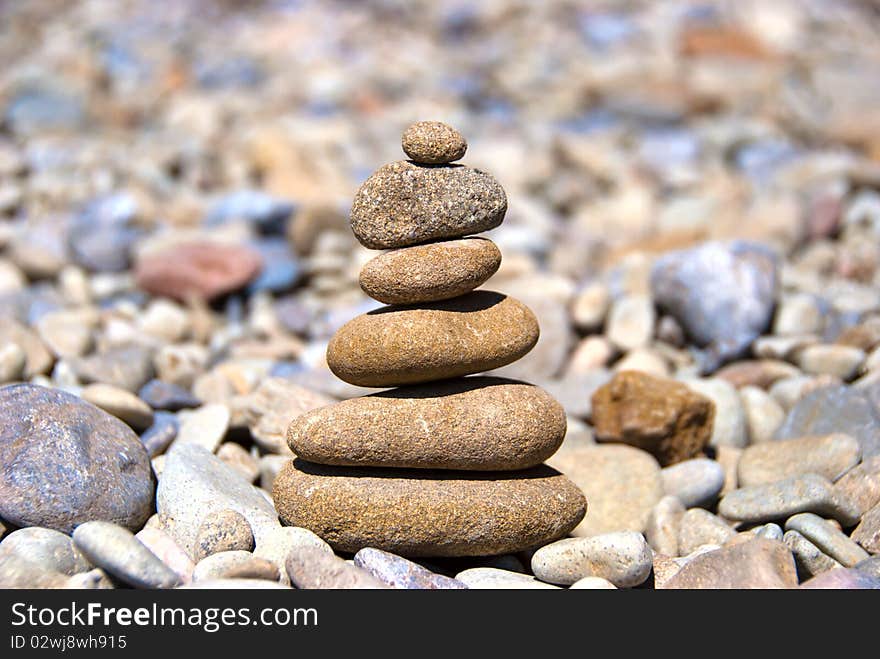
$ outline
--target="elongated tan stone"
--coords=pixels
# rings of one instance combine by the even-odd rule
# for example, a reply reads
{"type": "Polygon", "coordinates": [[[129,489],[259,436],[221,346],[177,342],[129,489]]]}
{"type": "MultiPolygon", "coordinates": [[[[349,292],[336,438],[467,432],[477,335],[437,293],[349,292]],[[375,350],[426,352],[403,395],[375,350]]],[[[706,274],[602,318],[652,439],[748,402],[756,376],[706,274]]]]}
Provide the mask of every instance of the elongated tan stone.
{"type": "Polygon", "coordinates": [[[351,384],[370,387],[396,386],[457,377],[494,369],[513,362],[525,355],[537,342],[539,331],[537,319],[527,307],[513,298],[490,291],[475,291],[457,298],[423,305],[402,307],[389,306],[360,316],[348,322],[331,339],[327,351],[327,363],[336,376],[351,384]]]}
{"type": "Polygon", "coordinates": [[[382,166],[365,181],[354,198],[350,215],[351,227],[357,239],[367,248],[382,249],[402,247],[444,238],[454,238],[484,232],[501,224],[507,209],[506,194],[497,180],[488,173],[463,165],[422,165],[407,161],[398,161],[382,166]]]}
{"type": "Polygon", "coordinates": [[[314,410],[295,419],[288,429],[288,443],[294,453],[305,460],[333,465],[503,471],[528,468],[540,464],[557,450],[565,435],[566,419],[563,407],[545,391],[535,386],[501,378],[475,377],[432,384],[400,388],[314,410]]]}
{"type": "Polygon", "coordinates": [[[359,280],[361,288],[371,297],[387,304],[410,304],[448,299],[470,292],[488,280],[499,268],[501,261],[501,253],[492,241],[484,238],[466,238],[397,249],[381,254],[365,264],[360,273],[359,280]]]}
{"type": "Polygon", "coordinates": [[[565,477],[545,465],[517,472],[488,473],[327,467],[297,459],[285,464],[275,481],[272,495],[282,523],[310,528],[338,551],[355,552],[367,546],[406,556],[473,556],[512,553],[545,544],[564,536],[581,521],[588,505],[579,489],[565,477]]]}

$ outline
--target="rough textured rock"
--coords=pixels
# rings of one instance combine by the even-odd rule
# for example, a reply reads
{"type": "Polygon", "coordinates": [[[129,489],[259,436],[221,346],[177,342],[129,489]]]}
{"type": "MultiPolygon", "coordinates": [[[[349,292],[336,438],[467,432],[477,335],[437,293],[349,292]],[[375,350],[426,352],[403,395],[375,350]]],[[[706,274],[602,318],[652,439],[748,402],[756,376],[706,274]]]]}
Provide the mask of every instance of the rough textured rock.
{"type": "Polygon", "coordinates": [[[574,535],[583,537],[616,531],[644,531],[652,508],[662,498],[663,490],[659,464],[649,453],[629,446],[609,444],[583,447],[559,452],[547,462],[571,479],[584,493],[589,503],[589,512],[573,531],[574,535]]]}
{"type": "Polygon", "coordinates": [[[835,492],[840,496],[853,502],[860,516],[869,510],[880,502],[880,454],[867,459],[849,471],[835,483],[835,492]]]}
{"type": "Polygon", "coordinates": [[[626,531],[600,535],[588,538],[568,538],[543,546],[534,553],[531,563],[533,572],[538,578],[555,584],[570,585],[582,578],[592,576],[604,578],[620,588],[634,587],[644,582],[649,576],[652,566],[652,552],[641,533],[626,531]]]}
{"type": "Polygon", "coordinates": [[[365,570],[382,582],[391,587],[401,589],[466,589],[467,585],[459,581],[433,572],[413,562],[399,556],[374,548],[364,548],[356,553],[353,560],[355,565],[365,570]]]}
{"type": "Polygon", "coordinates": [[[756,539],[701,554],[691,560],[675,575],[663,584],[662,588],[679,589],[711,588],[718,589],[772,589],[797,587],[798,582],[795,564],[791,553],[782,542],[761,538],[756,539]]]}
{"type": "Polygon", "coordinates": [[[443,238],[454,238],[487,231],[501,224],[507,209],[507,197],[501,185],[487,172],[461,165],[427,166],[405,161],[397,161],[383,166],[371,175],[359,189],[353,201],[350,218],[352,230],[359,241],[367,248],[382,249],[401,247],[443,238]]]}
{"type": "Polygon", "coordinates": [[[571,531],[585,515],[586,503],[582,493],[565,477],[545,466],[500,475],[496,473],[359,469],[320,466],[297,459],[285,465],[274,482],[273,495],[278,513],[284,523],[311,529],[337,550],[353,552],[369,546],[405,556],[474,556],[516,552],[555,540],[571,531]]]}
{"type": "Polygon", "coordinates": [[[25,384],[0,388],[0,517],[19,526],[42,526],[70,534],[78,524],[92,520],[111,521],[132,529],[139,529],[152,512],[155,485],[147,452],[133,431],[121,421],[92,405],[63,391],[25,384]]]}
{"type": "Polygon", "coordinates": [[[456,130],[447,124],[437,121],[420,121],[411,125],[404,131],[401,144],[404,151],[414,162],[428,164],[441,164],[450,163],[460,159],[464,156],[467,149],[467,143],[464,137],[456,130]]]}
{"type": "Polygon", "coordinates": [[[535,316],[527,307],[513,298],[489,291],[476,291],[454,299],[412,307],[386,307],[355,318],[342,327],[332,338],[327,348],[327,363],[336,376],[351,384],[373,387],[398,386],[461,376],[501,367],[518,359],[527,353],[538,341],[539,329],[535,316]]]}
{"type": "Polygon", "coordinates": [[[237,550],[250,551],[254,550],[254,538],[250,525],[244,516],[233,510],[224,510],[215,515],[205,519],[200,526],[196,537],[195,548],[196,560],[200,560],[214,553],[237,550]]]}
{"type": "Polygon", "coordinates": [[[386,304],[411,304],[449,299],[466,293],[485,283],[499,268],[501,261],[501,253],[492,241],[484,238],[465,238],[403,248],[384,253],[367,262],[360,271],[359,280],[360,286],[369,296],[386,304]]]}
{"type": "Polygon", "coordinates": [[[73,540],[78,549],[95,565],[101,568],[121,581],[136,588],[171,588],[179,583],[179,577],[128,530],[115,524],[97,521],[80,524],[73,532],[73,540]]]}
{"type": "Polygon", "coordinates": [[[826,435],[837,432],[847,434],[857,439],[861,447],[863,459],[880,454],[880,417],[871,402],[861,390],[844,386],[819,388],[807,394],[796,403],[775,435],[776,439],[787,439],[808,436],[826,435]]]}
{"type": "Polygon", "coordinates": [[[714,404],[706,398],[693,392],[685,385],[668,379],[658,378],[636,371],[622,371],[595,392],[592,398],[592,417],[597,440],[608,442],[623,442],[643,449],[656,456],[661,465],[665,466],[686,460],[699,454],[710,440],[715,417],[714,404]]]}
{"type": "Polygon", "coordinates": [[[772,319],[777,282],[776,259],[771,250],[760,244],[737,241],[730,243],[709,242],[691,249],[668,253],[655,261],[651,275],[652,296],[660,308],[675,318],[690,337],[700,346],[707,348],[702,360],[703,371],[710,372],[722,363],[741,355],[758,336],[768,328],[772,319]]]}
{"type": "Polygon", "coordinates": [[[193,572],[193,582],[197,583],[215,579],[263,579],[269,581],[279,581],[281,575],[279,567],[273,562],[256,556],[247,551],[241,550],[226,550],[208,556],[199,561],[193,572]]]}
{"type": "Polygon", "coordinates": [[[880,553],[880,503],[864,514],[858,526],[853,530],[852,539],[872,554],[876,554],[880,553]]]}
{"type": "Polygon", "coordinates": [[[191,556],[195,556],[195,544],[200,526],[205,519],[227,509],[233,510],[241,514],[248,520],[258,545],[263,535],[278,527],[277,515],[272,505],[260,491],[249,483],[237,472],[202,447],[194,444],[187,444],[172,447],[166,455],[165,465],[156,496],[158,513],[167,521],[169,532],[191,556]]]}
{"type": "Polygon", "coordinates": [[[773,441],[751,446],[744,450],[738,465],[738,482],[744,487],[769,483],[802,474],[816,473],[834,482],[859,462],[860,444],[852,437],[839,433],[823,436],[773,441]]]}
{"type": "Polygon", "coordinates": [[[566,428],[565,411],[551,396],[536,386],[498,378],[475,377],[432,384],[396,389],[314,410],[295,419],[288,431],[289,446],[296,455],[308,461],[336,465],[505,471],[537,466],[555,452],[562,442],[566,428]]]}
{"type": "Polygon", "coordinates": [[[151,294],[185,301],[191,297],[210,300],[241,288],[255,277],[262,267],[262,259],[256,251],[244,246],[215,243],[193,243],[167,248],[140,258],[135,265],[135,279],[138,286],[151,294]]]}
{"type": "Polygon", "coordinates": [[[386,588],[387,586],[365,570],[349,563],[338,557],[314,547],[303,546],[294,550],[286,558],[286,569],[292,584],[301,589],[369,589],[386,588]]]}

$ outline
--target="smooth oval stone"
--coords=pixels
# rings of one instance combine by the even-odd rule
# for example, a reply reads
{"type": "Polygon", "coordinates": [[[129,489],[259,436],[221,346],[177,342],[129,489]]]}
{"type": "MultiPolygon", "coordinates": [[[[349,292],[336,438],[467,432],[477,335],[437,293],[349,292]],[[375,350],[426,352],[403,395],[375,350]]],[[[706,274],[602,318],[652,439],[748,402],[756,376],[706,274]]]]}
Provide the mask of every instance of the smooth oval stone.
{"type": "Polygon", "coordinates": [[[363,183],[354,198],[350,215],[351,227],[358,240],[367,248],[382,249],[401,247],[444,238],[454,238],[487,231],[501,224],[507,209],[507,199],[503,188],[493,176],[480,170],[461,165],[427,166],[405,161],[397,161],[382,166],[363,183]]]}
{"type": "Polygon", "coordinates": [[[332,465],[504,471],[522,469],[540,464],[557,450],[565,435],[566,419],[563,407],[539,387],[499,378],[476,377],[396,389],[365,397],[353,399],[306,413],[293,421],[288,432],[289,446],[296,455],[308,461],[332,465]]]}
{"type": "Polygon", "coordinates": [[[517,472],[501,473],[363,469],[320,466],[297,459],[285,465],[274,482],[273,495],[278,513],[283,523],[309,528],[339,551],[355,552],[368,546],[405,556],[481,556],[516,552],[555,540],[571,531],[583,519],[587,501],[574,484],[553,469],[543,466],[517,472]]]}
{"type": "Polygon", "coordinates": [[[80,395],[83,399],[122,420],[136,430],[143,430],[149,427],[153,422],[153,412],[148,404],[130,392],[115,386],[101,383],[96,383],[84,387],[80,395]]]}
{"type": "Polygon", "coordinates": [[[70,537],[56,530],[38,527],[27,527],[15,531],[6,536],[0,544],[0,562],[8,555],[15,555],[48,570],[72,576],[77,573],[89,571],[92,566],[75,547],[70,537]]]}
{"type": "Polygon", "coordinates": [[[648,519],[645,535],[646,539],[653,550],[666,556],[674,557],[679,555],[679,533],[681,520],[685,512],[685,508],[676,496],[664,496],[653,508],[648,519]]]}
{"type": "Polygon", "coordinates": [[[705,458],[695,458],[662,469],[661,474],[665,494],[677,497],[686,508],[697,507],[706,507],[714,503],[724,484],[724,469],[718,462],[705,458]]]}
{"type": "Polygon", "coordinates": [[[25,384],[0,387],[0,517],[20,527],[41,526],[70,534],[78,524],[92,520],[111,521],[132,529],[140,529],[152,512],[155,485],[148,454],[135,433],[123,422],[77,397],[60,390],[25,384]]]}
{"type": "Polygon", "coordinates": [[[466,293],[483,284],[498,270],[501,262],[501,253],[492,241],[484,238],[466,238],[396,249],[380,255],[367,262],[360,271],[359,280],[360,286],[369,296],[386,304],[409,304],[449,299],[466,293]]]}
{"type": "Polygon", "coordinates": [[[106,522],[95,521],[82,524],[73,531],[73,540],[78,549],[94,564],[125,583],[137,588],[171,588],[179,583],[179,577],[170,567],[166,565],[128,530],[118,525],[106,522]]]}
{"type": "Polygon", "coordinates": [[[456,377],[498,368],[515,361],[528,353],[538,340],[539,330],[537,319],[527,307],[513,298],[489,291],[476,291],[454,299],[411,307],[385,307],[357,317],[344,325],[332,338],[327,348],[327,364],[336,376],[351,384],[370,387],[398,386],[456,377]]]}
{"type": "Polygon", "coordinates": [[[605,534],[588,538],[568,538],[543,546],[534,553],[531,563],[533,572],[541,580],[556,584],[570,585],[585,577],[592,576],[601,577],[621,588],[634,587],[644,582],[650,574],[653,562],[651,550],[641,533],[629,531],[605,534]]]}
{"type": "Polygon", "coordinates": [[[858,518],[853,516],[851,507],[836,496],[832,484],[828,479],[816,474],[804,474],[775,482],[737,489],[725,495],[718,504],[718,513],[726,519],[757,523],[783,519],[801,512],[812,512],[836,518],[846,526],[852,525],[858,518]]]}
{"type": "Polygon", "coordinates": [[[805,473],[815,473],[834,481],[858,464],[860,455],[860,446],[857,440],[848,435],[836,433],[824,436],[771,441],[751,446],[744,450],[738,464],[738,481],[741,486],[761,485],[805,473]]]}
{"type": "Polygon", "coordinates": [[[428,164],[441,164],[448,163],[461,159],[465,154],[467,147],[467,143],[464,137],[455,129],[447,124],[437,121],[419,121],[409,126],[402,135],[402,147],[405,153],[416,162],[428,164]]]}
{"type": "Polygon", "coordinates": [[[616,585],[601,577],[589,576],[578,580],[569,587],[569,589],[605,590],[617,589],[616,585]]]}
{"type": "Polygon", "coordinates": [[[215,579],[241,578],[258,579],[265,579],[271,581],[278,581],[280,577],[280,569],[275,563],[263,558],[256,557],[252,553],[242,550],[229,550],[216,553],[204,558],[197,563],[193,571],[192,579],[194,583],[215,579]]]}
{"type": "Polygon", "coordinates": [[[826,520],[812,513],[802,513],[793,516],[786,521],[785,527],[786,531],[797,531],[826,554],[846,567],[851,567],[868,558],[869,554],[853,540],[826,520]]]}
{"type": "Polygon", "coordinates": [[[418,564],[396,555],[374,548],[368,547],[357,552],[353,559],[354,565],[365,570],[390,587],[401,589],[466,589],[468,585],[454,579],[432,572],[418,564]]]}
{"type": "Polygon", "coordinates": [[[204,520],[200,526],[196,537],[195,546],[196,559],[199,560],[215,553],[240,550],[251,552],[254,548],[254,539],[252,530],[246,518],[239,512],[226,509],[204,520]]]}

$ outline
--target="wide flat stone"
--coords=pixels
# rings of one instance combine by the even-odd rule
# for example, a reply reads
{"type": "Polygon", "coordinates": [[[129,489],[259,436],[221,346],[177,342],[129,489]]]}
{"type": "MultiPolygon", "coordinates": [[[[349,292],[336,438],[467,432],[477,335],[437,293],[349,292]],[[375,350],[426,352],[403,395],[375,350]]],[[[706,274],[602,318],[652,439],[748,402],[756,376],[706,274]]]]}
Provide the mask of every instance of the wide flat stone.
{"type": "Polygon", "coordinates": [[[790,551],[782,542],[760,538],[703,553],[688,561],[678,572],[661,586],[667,589],[766,589],[795,588],[798,584],[795,562],[790,551]]]}
{"type": "Polygon", "coordinates": [[[565,412],[560,404],[539,387],[499,378],[474,377],[425,385],[400,388],[314,410],[296,418],[288,429],[289,446],[298,457],[317,463],[334,465],[504,471],[527,468],[540,464],[557,450],[562,442],[566,428],[565,412]]]}
{"type": "Polygon", "coordinates": [[[839,432],[830,435],[771,441],[747,447],[743,452],[738,465],[738,480],[741,486],[748,486],[765,484],[802,474],[815,473],[835,481],[858,463],[860,455],[860,444],[853,438],[839,432]]]}
{"type": "Polygon", "coordinates": [[[297,459],[284,466],[273,484],[273,496],[279,516],[284,523],[311,529],[338,551],[355,552],[365,547],[373,547],[404,556],[476,556],[510,553],[541,545],[564,536],[580,522],[586,512],[586,500],[574,484],[553,469],[543,466],[516,472],[491,473],[412,470],[367,469],[320,466],[297,459]]]}

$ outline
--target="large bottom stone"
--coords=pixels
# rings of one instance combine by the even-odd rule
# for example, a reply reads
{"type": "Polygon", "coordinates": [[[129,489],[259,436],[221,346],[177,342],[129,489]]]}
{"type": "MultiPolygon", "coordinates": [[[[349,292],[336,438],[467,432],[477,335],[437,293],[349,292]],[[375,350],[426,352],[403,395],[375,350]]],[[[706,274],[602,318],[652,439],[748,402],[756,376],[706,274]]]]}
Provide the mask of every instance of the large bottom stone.
{"type": "Polygon", "coordinates": [[[518,472],[474,473],[470,472],[343,468],[318,465],[298,459],[285,464],[275,481],[272,495],[282,523],[311,529],[338,551],[355,552],[365,547],[372,547],[407,556],[476,556],[512,553],[545,544],[568,534],[584,517],[587,504],[582,492],[562,474],[544,465],[518,472]]]}

